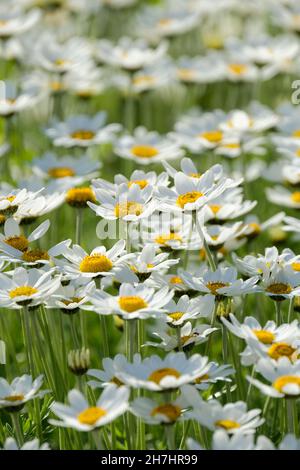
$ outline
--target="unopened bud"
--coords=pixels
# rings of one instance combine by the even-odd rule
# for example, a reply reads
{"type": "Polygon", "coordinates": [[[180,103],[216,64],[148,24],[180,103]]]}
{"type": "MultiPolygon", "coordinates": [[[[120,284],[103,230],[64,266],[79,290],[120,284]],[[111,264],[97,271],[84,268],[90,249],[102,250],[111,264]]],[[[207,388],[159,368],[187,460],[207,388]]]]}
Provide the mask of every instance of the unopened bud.
{"type": "Polygon", "coordinates": [[[85,348],[81,348],[83,349],[72,350],[69,352],[68,357],[68,366],[71,371],[76,375],[81,375],[85,374],[90,367],[90,353],[89,349],[85,348]]]}

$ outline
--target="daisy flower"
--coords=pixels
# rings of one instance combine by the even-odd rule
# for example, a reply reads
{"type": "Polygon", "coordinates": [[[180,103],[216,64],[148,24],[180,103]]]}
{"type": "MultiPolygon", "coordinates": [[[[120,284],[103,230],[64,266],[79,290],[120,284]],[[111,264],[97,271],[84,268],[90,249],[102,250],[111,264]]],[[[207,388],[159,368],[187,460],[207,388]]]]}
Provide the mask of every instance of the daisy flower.
{"type": "Polygon", "coordinates": [[[95,406],[90,406],[82,393],[74,389],[68,393],[68,398],[70,405],[66,405],[55,402],[51,407],[52,412],[58,416],[60,420],[52,419],[48,421],[55,426],[71,428],[84,432],[91,431],[97,428],[105,425],[113,421],[120,416],[125,413],[128,407],[129,390],[125,387],[119,387],[112,384],[105,388],[100,397],[97,401],[95,406]]]}
{"type": "MultiPolygon", "coordinates": [[[[196,179],[196,180],[201,178],[203,173],[200,173],[192,159],[184,157],[180,162],[180,166],[181,172],[188,176],[196,179]]],[[[221,164],[216,164],[212,166],[208,170],[214,174],[214,181],[215,183],[220,180],[223,175],[223,168],[221,164]]],[[[162,162],[166,170],[170,176],[174,179],[178,171],[167,162],[162,162]]]]}
{"type": "Polygon", "coordinates": [[[165,330],[164,325],[162,329],[158,329],[152,335],[162,340],[160,343],[147,341],[146,346],[151,346],[163,349],[168,352],[174,350],[182,350],[186,352],[191,350],[193,347],[203,343],[207,341],[209,335],[215,331],[217,331],[217,328],[210,328],[210,325],[205,324],[201,324],[200,326],[193,328],[191,322],[186,322],[180,329],[180,338],[178,334],[178,336],[168,334],[165,330]]]}
{"type": "Polygon", "coordinates": [[[174,401],[160,404],[156,401],[150,398],[143,397],[137,398],[131,403],[130,408],[130,412],[134,415],[139,418],[143,421],[148,424],[155,425],[166,425],[173,424],[179,420],[184,412],[185,404],[185,400],[180,396],[174,401]]]}
{"type": "Polygon", "coordinates": [[[79,67],[91,60],[91,51],[86,41],[80,38],[74,37],[69,39],[63,43],[58,43],[54,35],[47,32],[40,39],[35,50],[34,60],[37,65],[50,73],[63,74],[70,71],[75,67],[79,67]]]}
{"type": "Polygon", "coordinates": [[[166,287],[157,292],[152,288],[150,288],[143,284],[135,286],[124,282],[120,287],[118,296],[113,296],[103,291],[98,290],[89,296],[93,310],[100,314],[115,314],[120,316],[127,320],[133,320],[137,318],[144,319],[163,315],[165,311],[164,307],[170,300],[173,296],[173,292],[166,287]]]}
{"type": "Polygon", "coordinates": [[[114,183],[110,182],[105,179],[98,178],[92,180],[93,187],[97,189],[103,189],[115,195],[119,185],[126,183],[130,189],[133,184],[137,184],[142,190],[147,186],[156,187],[159,185],[163,185],[168,186],[169,180],[167,173],[163,172],[158,175],[153,171],[146,172],[141,170],[134,170],[128,179],[124,174],[118,174],[114,176],[114,183]]]}
{"type": "Polygon", "coordinates": [[[71,279],[75,279],[79,277],[94,278],[101,276],[114,276],[117,269],[126,263],[131,259],[132,255],[127,255],[125,251],[125,240],[119,240],[112,248],[108,250],[103,246],[98,246],[89,254],[82,248],[78,245],[73,245],[73,247],[66,249],[63,255],[67,261],[60,260],[56,260],[56,263],[60,270],[71,279]]]}
{"type": "Polygon", "coordinates": [[[170,253],[162,253],[156,254],[157,250],[156,246],[152,244],[149,244],[144,246],[144,247],[140,253],[135,253],[129,267],[126,267],[117,274],[117,280],[120,282],[136,283],[145,281],[152,273],[157,272],[163,272],[168,270],[172,266],[176,265],[180,260],[174,259],[168,259],[170,253]]]}
{"type": "Polygon", "coordinates": [[[175,125],[175,132],[170,133],[170,137],[181,146],[189,150],[194,153],[198,153],[209,149],[213,149],[220,145],[225,137],[224,132],[221,131],[219,127],[221,123],[225,121],[225,115],[222,111],[208,112],[200,115],[194,109],[190,113],[182,117],[175,125]]]}
{"type": "Polygon", "coordinates": [[[10,117],[36,104],[40,97],[37,87],[25,88],[20,90],[18,86],[14,82],[8,81],[3,82],[4,95],[0,94],[0,116],[5,117],[10,117]]]}
{"type": "Polygon", "coordinates": [[[33,268],[28,271],[22,267],[18,267],[14,271],[11,278],[5,273],[0,273],[1,284],[0,293],[0,301],[9,308],[19,308],[22,306],[29,306],[31,307],[40,305],[48,298],[56,292],[60,284],[60,277],[52,278],[53,270],[45,271],[39,269],[33,268]]]}
{"type": "Polygon", "coordinates": [[[276,186],[273,188],[267,188],[266,193],[267,199],[274,204],[282,206],[296,209],[300,209],[300,191],[290,191],[290,190],[280,186],[276,186]]]}
{"type": "Polygon", "coordinates": [[[140,355],[135,355],[133,363],[129,363],[124,360],[117,359],[116,364],[118,372],[118,376],[125,384],[135,388],[142,388],[153,391],[163,391],[176,389],[183,386],[184,384],[191,383],[198,377],[205,374],[208,370],[208,358],[195,354],[188,358],[181,352],[171,352],[162,359],[157,354],[142,360],[140,355]]]}
{"type": "Polygon", "coordinates": [[[200,318],[211,318],[214,308],[214,301],[213,297],[209,296],[199,296],[191,300],[188,295],[182,295],[178,301],[172,300],[165,306],[167,316],[166,317],[166,322],[171,326],[176,327],[180,327],[184,325],[186,321],[194,320],[200,318]]]}
{"type": "Polygon", "coordinates": [[[6,41],[9,37],[20,35],[33,28],[39,20],[41,16],[39,9],[31,9],[30,11],[26,12],[19,8],[8,8],[4,4],[0,10],[0,38],[6,41]]]}
{"type": "Polygon", "coordinates": [[[233,184],[232,180],[224,178],[214,185],[214,175],[213,171],[207,170],[199,180],[179,172],[175,176],[174,181],[175,185],[173,189],[161,186],[158,188],[157,197],[160,202],[160,210],[165,211],[179,212],[190,211],[196,211],[200,209],[212,199],[218,197],[226,189],[233,184]]]}
{"type": "Polygon", "coordinates": [[[95,283],[92,281],[87,283],[87,282],[82,283],[82,279],[78,278],[80,279],[71,281],[66,285],[61,285],[57,291],[45,302],[45,307],[51,309],[55,308],[59,308],[64,314],[71,315],[77,313],[82,306],[84,304],[88,302],[90,293],[96,288],[95,283]]]}
{"type": "Polygon", "coordinates": [[[286,213],[280,212],[275,215],[271,217],[263,222],[260,222],[259,218],[255,215],[249,215],[244,219],[244,223],[245,231],[242,236],[251,239],[255,238],[272,227],[279,226],[284,219],[286,213]]]}
{"type": "Polygon", "coordinates": [[[234,219],[242,216],[249,212],[257,205],[257,201],[251,201],[249,200],[243,201],[243,189],[239,187],[228,189],[222,193],[222,195],[210,201],[208,205],[205,206],[205,220],[217,222],[222,222],[234,219]]]}
{"type": "Polygon", "coordinates": [[[182,392],[192,408],[192,410],[186,413],[187,418],[195,419],[210,430],[213,431],[220,429],[224,430],[229,434],[241,433],[246,434],[254,434],[257,428],[264,423],[264,419],[260,418],[261,410],[259,409],[254,409],[247,412],[247,403],[240,401],[233,403],[228,403],[224,405],[213,399],[206,402],[201,397],[196,389],[190,385],[186,385],[182,387],[182,392]]]}
{"type": "Polygon", "coordinates": [[[18,450],[25,451],[27,450],[32,451],[37,451],[50,450],[48,443],[40,444],[40,443],[39,439],[34,439],[30,441],[27,441],[26,443],[19,447],[15,439],[10,437],[6,439],[4,443],[3,450],[10,450],[14,451],[18,450]]]}
{"type": "Polygon", "coordinates": [[[225,132],[233,132],[239,134],[244,134],[245,132],[254,133],[259,133],[271,129],[276,126],[279,120],[278,115],[265,106],[264,106],[258,102],[252,102],[249,107],[247,111],[238,110],[234,110],[229,113],[225,122],[220,124],[220,128],[225,132]]]}
{"type": "Polygon", "coordinates": [[[260,359],[256,367],[257,372],[270,384],[267,384],[258,380],[248,376],[247,379],[250,383],[256,386],[264,394],[276,398],[284,397],[289,398],[300,396],[300,361],[292,362],[286,357],[282,357],[276,362],[269,359],[260,359]]]}
{"type": "Polygon", "coordinates": [[[180,159],[184,154],[183,150],[180,149],[179,145],[172,141],[168,138],[160,135],[154,131],[149,132],[143,127],[139,127],[135,129],[133,136],[127,135],[119,138],[114,147],[115,154],[123,158],[135,161],[137,164],[146,165],[156,163],[171,159],[180,159]]]}
{"type": "Polygon", "coordinates": [[[152,198],[153,194],[153,188],[148,185],[143,189],[138,184],[134,183],[129,188],[127,183],[122,183],[113,194],[103,189],[94,188],[96,200],[100,202],[100,206],[92,202],[88,202],[88,205],[97,215],[102,217],[107,220],[114,220],[118,219],[123,220],[126,222],[138,222],[144,218],[148,218],[156,209],[158,204],[157,201],[152,198]]]}
{"type": "Polygon", "coordinates": [[[57,191],[50,193],[39,193],[37,197],[33,195],[35,194],[29,191],[29,198],[23,202],[19,205],[17,205],[17,209],[14,213],[14,218],[19,221],[21,225],[27,225],[32,223],[39,217],[41,217],[53,211],[62,205],[65,200],[65,196],[64,192],[57,192],[57,191]]]}
{"type": "Polygon", "coordinates": [[[35,175],[46,180],[52,179],[68,180],[69,184],[71,187],[79,185],[90,180],[98,175],[98,171],[101,167],[101,163],[93,160],[87,155],[74,159],[74,157],[70,156],[59,157],[51,152],[47,152],[40,158],[34,159],[32,163],[32,170],[35,175]]]}
{"type": "MultiPolygon", "coordinates": [[[[234,434],[230,435],[224,430],[219,429],[213,433],[211,450],[218,451],[223,450],[227,451],[252,450],[275,450],[274,444],[265,436],[258,436],[256,443],[253,434],[245,434],[242,432],[238,432],[234,434]]],[[[187,441],[188,449],[194,451],[203,450],[201,446],[195,441],[191,437],[187,441]]]]}
{"type": "Polygon", "coordinates": [[[223,317],[221,319],[228,329],[236,336],[246,341],[247,345],[246,349],[241,354],[242,364],[248,366],[256,363],[262,354],[276,360],[282,356],[286,356],[292,358],[297,356],[297,352],[298,346],[294,344],[300,340],[300,331],[297,319],[291,323],[287,323],[277,326],[275,322],[270,320],[263,326],[253,317],[245,317],[244,322],[240,323],[233,314],[229,314],[229,320],[223,317]]]}
{"type": "Polygon", "coordinates": [[[137,26],[137,30],[140,35],[150,40],[156,41],[160,38],[169,37],[175,37],[186,33],[195,28],[199,20],[199,16],[197,12],[194,12],[185,6],[179,5],[176,8],[170,1],[166,6],[147,7],[142,10],[138,18],[137,26]]]}
{"type": "Polygon", "coordinates": [[[97,145],[109,142],[115,139],[115,134],[122,129],[120,124],[105,124],[106,120],[106,112],[100,112],[92,117],[83,114],[79,115],[73,115],[63,122],[54,122],[46,131],[46,135],[52,139],[54,145],[68,148],[75,147],[88,147],[92,145],[97,145]]]}
{"type": "Polygon", "coordinates": [[[231,366],[227,364],[218,365],[217,363],[213,362],[208,362],[209,368],[206,374],[203,375],[196,378],[194,382],[195,387],[199,390],[206,390],[213,384],[217,383],[218,381],[227,382],[231,382],[231,379],[227,376],[234,374],[235,370],[231,366]]]}
{"type": "Polygon", "coordinates": [[[237,270],[234,268],[224,268],[220,267],[215,271],[207,270],[199,279],[187,272],[183,273],[182,276],[185,282],[191,289],[215,296],[239,296],[248,293],[253,293],[258,291],[258,286],[255,284],[260,280],[258,276],[251,277],[245,281],[241,279],[237,279],[237,270]]]}
{"type": "Polygon", "coordinates": [[[118,377],[117,372],[116,363],[117,357],[121,357],[123,361],[126,361],[125,357],[121,354],[117,354],[114,359],[107,357],[102,360],[102,366],[103,370],[95,369],[90,369],[87,371],[87,375],[92,376],[94,380],[89,381],[88,384],[93,388],[102,388],[107,386],[112,383],[118,386],[124,385],[118,377]]]}
{"type": "Polygon", "coordinates": [[[134,39],[127,37],[122,37],[117,44],[113,44],[109,39],[103,39],[98,42],[95,52],[97,57],[100,61],[110,65],[119,67],[126,70],[133,71],[154,63],[161,59],[165,54],[167,50],[167,45],[165,42],[161,42],[156,49],[150,47],[144,39],[134,39]]]}
{"type": "Polygon", "coordinates": [[[26,202],[30,203],[34,201],[38,194],[37,192],[33,193],[28,191],[24,188],[25,189],[10,189],[6,189],[0,190],[0,215],[6,216],[14,214],[18,210],[19,210],[23,207],[26,202]]]}
{"type": "Polygon", "coordinates": [[[0,234],[0,248],[4,251],[7,245],[21,252],[26,252],[29,248],[30,243],[39,239],[47,232],[50,226],[50,222],[48,219],[41,224],[26,238],[22,233],[19,224],[12,218],[10,218],[5,221],[4,226],[4,234],[0,234]]]}
{"type": "Polygon", "coordinates": [[[259,290],[276,301],[280,301],[297,296],[300,292],[300,273],[295,271],[289,266],[283,267],[276,265],[272,271],[270,272],[263,273],[262,281],[259,290]]]}
{"type": "Polygon", "coordinates": [[[47,390],[41,391],[40,389],[42,385],[43,381],[43,375],[38,376],[34,381],[31,376],[25,374],[20,377],[16,377],[10,384],[5,378],[0,377],[0,407],[10,411],[21,409],[27,402],[36,398],[41,398],[48,392],[47,390]]]}

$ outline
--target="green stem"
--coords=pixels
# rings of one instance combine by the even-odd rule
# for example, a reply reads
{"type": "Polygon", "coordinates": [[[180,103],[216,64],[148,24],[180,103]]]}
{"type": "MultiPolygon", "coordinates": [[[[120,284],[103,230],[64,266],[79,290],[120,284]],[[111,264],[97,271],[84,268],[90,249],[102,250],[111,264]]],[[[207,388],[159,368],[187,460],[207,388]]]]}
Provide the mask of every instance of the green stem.
{"type": "Polygon", "coordinates": [[[12,420],[12,421],[15,433],[16,433],[16,437],[19,447],[20,447],[23,445],[24,441],[24,437],[23,432],[21,428],[20,421],[20,417],[19,413],[12,412],[14,413],[11,414],[12,420]]]}
{"type": "Polygon", "coordinates": [[[81,231],[83,215],[83,209],[79,208],[77,209],[76,210],[76,226],[75,243],[78,245],[80,245],[81,241],[81,231]]]}
{"type": "Polygon", "coordinates": [[[165,432],[168,449],[169,450],[175,450],[175,440],[174,425],[170,424],[168,425],[164,425],[165,432]]]}
{"type": "Polygon", "coordinates": [[[294,433],[295,425],[294,421],[295,415],[293,411],[293,407],[294,405],[293,403],[294,399],[288,398],[286,400],[286,408],[287,426],[287,433],[294,433]]]}
{"type": "Polygon", "coordinates": [[[282,321],[281,310],[281,302],[279,301],[275,301],[275,305],[276,319],[277,326],[281,325],[282,321]]]}

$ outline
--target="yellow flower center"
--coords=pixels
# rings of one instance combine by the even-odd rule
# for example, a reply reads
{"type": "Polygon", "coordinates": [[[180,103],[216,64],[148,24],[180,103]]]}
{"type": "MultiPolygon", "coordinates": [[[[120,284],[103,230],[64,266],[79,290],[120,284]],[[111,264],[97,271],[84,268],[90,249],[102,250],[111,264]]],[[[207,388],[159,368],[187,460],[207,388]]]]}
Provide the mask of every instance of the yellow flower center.
{"type": "Polygon", "coordinates": [[[248,224],[248,227],[252,230],[252,234],[259,234],[261,232],[261,228],[259,224],[255,222],[252,222],[248,224]]]}
{"type": "Polygon", "coordinates": [[[299,148],[296,152],[296,156],[299,157],[300,157],[300,150],[299,148]]]}
{"type": "Polygon", "coordinates": [[[209,205],[209,207],[214,214],[216,215],[218,213],[222,206],[220,205],[209,205]]]}
{"type": "Polygon", "coordinates": [[[4,397],[4,398],[2,399],[10,402],[14,402],[21,401],[25,398],[23,394],[15,394],[17,395],[12,395],[4,397]]]}
{"type": "Polygon", "coordinates": [[[199,177],[200,179],[202,175],[201,174],[201,173],[189,173],[189,176],[195,178],[199,179],[199,177]]]}
{"type": "Polygon", "coordinates": [[[155,239],[155,242],[161,245],[167,245],[168,242],[173,241],[177,241],[181,242],[182,240],[181,236],[180,236],[177,234],[172,232],[168,234],[164,234],[160,236],[155,239]]]}
{"type": "Polygon", "coordinates": [[[146,303],[144,299],[138,296],[122,296],[120,297],[119,298],[119,304],[121,309],[127,311],[125,312],[131,313],[141,309],[146,308],[148,304],[146,303]]]}
{"type": "Polygon", "coordinates": [[[152,146],[148,145],[136,145],[131,148],[131,153],[135,156],[139,158],[152,158],[158,155],[158,149],[152,146]]]}
{"type": "Polygon", "coordinates": [[[15,196],[9,196],[7,197],[0,197],[0,201],[7,201],[10,203],[9,206],[4,209],[0,210],[0,214],[5,215],[11,214],[15,212],[17,210],[18,206],[16,205],[13,206],[12,204],[15,199],[15,196]]]}
{"type": "Polygon", "coordinates": [[[155,78],[152,76],[144,75],[140,75],[142,76],[135,77],[133,80],[133,85],[137,86],[144,85],[153,85],[151,84],[155,83],[155,78]]]}
{"type": "Polygon", "coordinates": [[[20,286],[10,291],[9,294],[10,298],[13,298],[11,299],[21,296],[31,296],[39,291],[35,288],[30,286],[20,286]]]}
{"type": "Polygon", "coordinates": [[[194,382],[197,384],[199,384],[208,380],[209,379],[209,375],[207,374],[203,374],[205,375],[200,376],[197,378],[196,378],[194,382]]]}
{"type": "Polygon", "coordinates": [[[223,136],[223,133],[219,130],[215,130],[211,131],[207,131],[200,134],[199,133],[199,137],[201,137],[212,143],[218,143],[222,140],[223,136]]]}
{"type": "Polygon", "coordinates": [[[254,329],[253,332],[259,341],[264,344],[272,344],[275,338],[275,336],[272,332],[265,330],[258,330],[254,329]]]}
{"type": "Polygon", "coordinates": [[[90,407],[81,412],[77,417],[78,421],[82,424],[90,425],[94,425],[97,421],[106,416],[107,412],[103,409],[99,407],[90,407]]]}
{"type": "Polygon", "coordinates": [[[102,254],[92,254],[94,255],[89,255],[82,259],[79,268],[81,272],[90,273],[94,273],[107,272],[111,270],[113,266],[113,264],[111,260],[106,256],[102,254]]]}
{"type": "Polygon", "coordinates": [[[94,193],[91,188],[87,187],[83,187],[79,188],[75,188],[69,189],[66,195],[66,202],[73,207],[77,207],[82,208],[87,206],[87,202],[92,202],[94,203],[96,201],[94,193]]]}
{"type": "Polygon", "coordinates": [[[57,58],[54,62],[55,65],[60,66],[66,65],[69,62],[66,60],[61,58],[57,58]]]}
{"type": "Polygon", "coordinates": [[[172,320],[177,321],[181,319],[184,314],[183,312],[173,312],[175,313],[168,314],[168,318],[169,316],[172,320]]]}
{"type": "Polygon", "coordinates": [[[170,278],[169,282],[172,284],[181,284],[183,283],[182,279],[178,276],[174,276],[170,278]]]}
{"type": "Polygon", "coordinates": [[[139,203],[131,201],[127,202],[123,202],[116,205],[114,210],[115,212],[116,217],[121,218],[119,217],[124,217],[128,215],[133,215],[138,216],[142,214],[143,210],[143,205],[139,203]]]}
{"type": "Polygon", "coordinates": [[[222,147],[229,149],[238,149],[240,148],[240,144],[238,143],[227,143],[222,145],[224,146],[222,147]]]}
{"type": "Polygon", "coordinates": [[[287,344],[283,342],[278,342],[280,343],[275,343],[270,347],[268,351],[268,355],[273,359],[277,360],[281,357],[287,357],[291,359],[296,350],[296,349],[287,344]]]}
{"type": "Polygon", "coordinates": [[[24,252],[22,256],[22,260],[23,260],[26,262],[35,262],[41,260],[48,260],[50,259],[48,254],[47,251],[37,249],[35,250],[29,250],[24,252]]]}
{"type": "Polygon", "coordinates": [[[199,198],[203,196],[203,193],[202,193],[198,191],[192,191],[178,196],[177,201],[177,205],[178,205],[183,209],[187,203],[195,203],[199,198]]]}
{"type": "Polygon", "coordinates": [[[206,284],[206,287],[210,290],[213,295],[217,295],[218,294],[218,290],[225,287],[229,286],[229,284],[228,283],[218,282],[210,282],[206,284]]]}
{"type": "Polygon", "coordinates": [[[4,215],[0,214],[0,225],[3,225],[5,222],[6,221],[6,217],[4,215]]]}
{"type": "MultiPolygon", "coordinates": [[[[300,129],[296,129],[298,130],[293,131],[292,136],[296,138],[300,138],[300,129]]],[[[300,150],[298,151],[299,153],[300,151],[300,150]]]]}
{"type": "Polygon", "coordinates": [[[300,191],[295,191],[297,192],[292,193],[290,197],[291,197],[291,200],[296,203],[300,203],[300,191]]]}
{"type": "Polygon", "coordinates": [[[171,377],[179,378],[181,374],[175,369],[173,368],[162,368],[154,371],[149,375],[148,380],[154,382],[159,385],[162,379],[163,379],[168,376],[173,376],[171,377]]]}
{"type": "Polygon", "coordinates": [[[29,243],[27,239],[27,238],[22,235],[18,235],[20,236],[15,236],[9,237],[3,241],[5,242],[5,243],[16,249],[20,251],[25,251],[28,249],[29,243]]]}
{"type": "Polygon", "coordinates": [[[154,408],[151,412],[151,416],[155,417],[158,414],[166,416],[170,422],[174,422],[180,417],[181,413],[181,408],[175,405],[171,404],[164,404],[154,408]]]}
{"type": "Polygon", "coordinates": [[[79,303],[82,299],[82,297],[73,297],[69,299],[63,299],[62,302],[63,303],[67,306],[73,303],[79,303]]]}
{"type": "Polygon", "coordinates": [[[114,376],[110,381],[112,383],[113,383],[119,387],[125,384],[121,381],[121,380],[114,376]]]}
{"type": "Polygon", "coordinates": [[[290,376],[286,375],[284,376],[279,377],[273,382],[273,386],[278,392],[283,393],[283,388],[287,385],[291,384],[295,384],[299,386],[300,388],[300,377],[296,376],[290,376]]]}
{"type": "Polygon", "coordinates": [[[287,284],[281,283],[276,283],[269,285],[266,289],[266,291],[273,294],[280,295],[289,294],[292,290],[291,286],[287,284]]]}
{"type": "Polygon", "coordinates": [[[238,75],[242,75],[247,72],[248,67],[244,64],[240,64],[236,63],[237,64],[229,64],[228,67],[229,71],[234,74],[238,75]]]}
{"type": "Polygon", "coordinates": [[[92,131],[88,130],[81,129],[83,130],[79,130],[75,131],[69,135],[74,139],[81,140],[92,140],[95,135],[96,134],[92,131]]]}
{"type": "Polygon", "coordinates": [[[215,422],[215,425],[218,427],[220,427],[226,430],[229,430],[236,429],[240,427],[240,425],[238,422],[231,420],[227,419],[229,420],[219,420],[215,422]]]}
{"type": "Polygon", "coordinates": [[[166,26],[168,26],[173,23],[173,20],[170,18],[163,18],[159,20],[158,24],[163,27],[166,26]]]}
{"type": "Polygon", "coordinates": [[[295,262],[291,264],[293,270],[299,272],[300,270],[300,262],[295,262]]]}
{"type": "Polygon", "coordinates": [[[54,92],[56,92],[60,91],[64,88],[62,83],[58,81],[52,81],[50,84],[50,89],[54,92]]]}
{"type": "Polygon", "coordinates": [[[136,184],[142,189],[143,189],[148,185],[148,181],[146,180],[133,180],[128,182],[128,187],[130,187],[134,184],[136,184]]]}
{"type": "Polygon", "coordinates": [[[177,75],[180,80],[185,81],[192,81],[195,77],[195,71],[191,69],[186,68],[182,68],[177,70],[177,75]]]}
{"type": "Polygon", "coordinates": [[[73,169],[69,167],[53,167],[48,170],[48,174],[51,178],[55,178],[57,179],[67,177],[71,177],[75,175],[75,173],[73,169]]]}

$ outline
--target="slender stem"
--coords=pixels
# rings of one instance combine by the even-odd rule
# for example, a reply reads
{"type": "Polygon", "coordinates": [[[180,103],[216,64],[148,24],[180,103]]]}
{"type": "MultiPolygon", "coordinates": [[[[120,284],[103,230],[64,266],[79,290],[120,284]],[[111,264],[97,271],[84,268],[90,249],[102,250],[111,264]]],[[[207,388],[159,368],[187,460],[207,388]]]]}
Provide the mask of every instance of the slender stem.
{"type": "Polygon", "coordinates": [[[109,338],[108,333],[107,322],[108,318],[104,315],[100,315],[100,325],[102,336],[102,345],[103,357],[109,357],[109,338]]]}
{"type": "Polygon", "coordinates": [[[126,320],[125,323],[125,329],[126,349],[126,356],[129,362],[133,361],[135,341],[136,329],[137,324],[137,320],[126,320]]]}
{"type": "Polygon", "coordinates": [[[15,433],[16,433],[16,437],[19,447],[23,445],[24,441],[24,437],[23,432],[21,428],[20,421],[20,417],[19,413],[13,412],[11,415],[15,433]]]}
{"type": "Polygon", "coordinates": [[[294,302],[294,297],[292,297],[289,302],[289,306],[288,313],[287,322],[289,323],[291,322],[291,318],[293,310],[294,302]]]}
{"type": "Polygon", "coordinates": [[[181,351],[183,350],[182,342],[181,337],[181,327],[176,327],[177,342],[178,346],[178,350],[181,351]]]}
{"type": "Polygon", "coordinates": [[[294,421],[295,415],[293,411],[293,403],[294,399],[287,398],[286,401],[286,408],[287,426],[287,432],[290,433],[294,433],[295,425],[294,421]]]}
{"type": "Polygon", "coordinates": [[[281,302],[279,301],[275,301],[275,306],[276,320],[277,326],[281,325],[282,321],[281,310],[281,302]]]}
{"type": "Polygon", "coordinates": [[[83,215],[83,209],[79,208],[77,209],[76,210],[76,230],[75,241],[77,245],[80,245],[81,241],[81,231],[83,215]]]}
{"type": "Polygon", "coordinates": [[[209,264],[210,268],[212,271],[216,271],[217,267],[212,254],[206,240],[201,226],[199,221],[197,217],[195,215],[196,227],[201,238],[203,242],[203,247],[209,264]]]}
{"type": "MultiPolygon", "coordinates": [[[[222,326],[222,346],[223,358],[224,364],[227,364],[228,362],[228,335],[227,328],[223,323],[222,326]]],[[[231,400],[230,383],[226,382],[226,393],[227,399],[230,403],[231,400]]]]}
{"type": "Polygon", "coordinates": [[[164,425],[165,432],[168,449],[169,450],[175,450],[175,440],[174,425],[170,424],[168,425],[164,425]]]}

